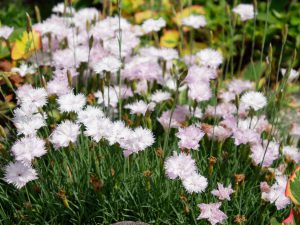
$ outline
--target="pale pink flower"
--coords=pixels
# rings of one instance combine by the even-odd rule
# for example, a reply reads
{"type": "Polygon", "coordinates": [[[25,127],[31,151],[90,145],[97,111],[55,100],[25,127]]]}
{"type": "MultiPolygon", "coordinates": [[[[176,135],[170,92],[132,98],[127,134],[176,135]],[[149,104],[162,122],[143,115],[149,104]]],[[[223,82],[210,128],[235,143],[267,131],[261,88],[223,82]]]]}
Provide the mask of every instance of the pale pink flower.
{"type": "MultiPolygon", "coordinates": [[[[290,82],[297,79],[299,76],[299,72],[297,70],[291,69],[290,74],[288,76],[288,81],[290,82]]],[[[284,68],[283,69],[282,67],[281,72],[283,76],[286,74],[287,70],[284,68]]]]}
{"type": "Polygon", "coordinates": [[[207,116],[216,117],[221,117],[226,118],[230,117],[237,112],[237,109],[235,105],[231,103],[221,103],[216,106],[213,106],[209,105],[206,109],[205,113],[207,116]]]}
{"type": "Polygon", "coordinates": [[[231,183],[228,187],[224,187],[224,185],[220,183],[218,183],[218,189],[215,189],[212,191],[211,192],[213,195],[218,197],[220,201],[221,200],[225,200],[225,199],[229,201],[231,200],[230,197],[230,196],[234,191],[231,186],[231,183]]]}
{"type": "Polygon", "coordinates": [[[189,67],[187,76],[185,77],[184,81],[189,85],[195,83],[205,82],[207,83],[211,80],[216,78],[217,76],[217,74],[215,70],[207,67],[194,65],[190,67],[189,67]]]}
{"type": "Polygon", "coordinates": [[[300,137],[300,126],[295,123],[293,125],[292,123],[292,128],[290,132],[290,135],[296,137],[300,137]]]}
{"type": "Polygon", "coordinates": [[[217,69],[222,63],[223,62],[223,58],[222,54],[218,51],[210,48],[206,48],[201,50],[196,54],[200,61],[200,65],[209,67],[213,69],[217,69]]]}
{"type": "Polygon", "coordinates": [[[1,38],[1,37],[7,40],[12,32],[14,31],[14,28],[6,26],[1,26],[0,29],[0,40],[1,38]]]}
{"type": "Polygon", "coordinates": [[[233,137],[235,141],[235,145],[245,144],[249,143],[253,145],[259,145],[261,141],[260,134],[251,129],[241,129],[239,128],[233,131],[233,137]]]}
{"type": "Polygon", "coordinates": [[[285,196],[285,192],[287,184],[287,176],[282,175],[280,176],[276,176],[276,182],[270,187],[269,187],[265,184],[263,184],[263,188],[261,185],[262,193],[262,199],[271,203],[274,203],[278,211],[279,210],[286,208],[290,203],[290,199],[289,198],[285,196]]]}
{"type": "Polygon", "coordinates": [[[185,106],[183,106],[177,105],[174,111],[171,121],[170,122],[171,110],[165,111],[161,116],[158,120],[162,126],[166,129],[168,129],[170,123],[170,128],[176,128],[180,126],[186,119],[189,115],[190,117],[190,113],[187,107],[185,106]]]}
{"type": "Polygon", "coordinates": [[[198,82],[200,83],[195,83],[188,85],[189,89],[188,95],[192,100],[196,100],[198,102],[206,101],[210,99],[212,97],[212,93],[211,89],[209,85],[209,83],[203,82],[198,82]]]}
{"type": "Polygon", "coordinates": [[[187,177],[185,177],[182,181],[183,185],[187,192],[191,194],[192,193],[199,193],[204,192],[208,185],[207,178],[196,173],[195,173],[187,177]]]}
{"type": "Polygon", "coordinates": [[[254,84],[253,82],[237,79],[233,79],[228,85],[228,90],[233,93],[237,95],[238,95],[247,90],[252,90],[254,88],[254,84]]]}
{"type": "Polygon", "coordinates": [[[7,183],[12,184],[17,188],[20,189],[26,185],[28,182],[38,179],[36,170],[29,166],[24,165],[22,162],[14,162],[16,163],[10,162],[4,169],[4,179],[7,183]]]}
{"type": "Polygon", "coordinates": [[[165,162],[164,167],[168,178],[173,179],[179,178],[183,180],[188,177],[196,173],[197,169],[196,166],[195,161],[190,155],[183,153],[179,153],[179,154],[174,151],[172,156],[169,157],[165,162]]]}
{"type": "Polygon", "coordinates": [[[300,161],[300,150],[299,152],[298,148],[291,146],[284,146],[282,150],[283,154],[291,159],[297,163],[299,163],[300,161]]]}
{"type": "Polygon", "coordinates": [[[184,128],[179,128],[179,130],[176,134],[176,136],[180,139],[179,146],[181,148],[192,149],[197,150],[199,147],[199,142],[202,138],[204,135],[204,134],[201,129],[195,126],[196,125],[191,125],[191,126],[184,128]]]}
{"type": "Polygon", "coordinates": [[[223,141],[232,135],[232,134],[231,130],[228,129],[222,126],[212,126],[206,130],[207,134],[209,138],[217,139],[219,141],[223,141]]]}
{"type": "Polygon", "coordinates": [[[264,144],[256,144],[252,146],[251,147],[251,152],[252,152],[250,156],[252,159],[255,165],[260,165],[261,163],[263,167],[270,167],[272,164],[274,160],[278,159],[279,155],[279,144],[271,141],[268,145],[268,140],[264,140],[263,143],[264,144]]]}
{"type": "Polygon", "coordinates": [[[154,92],[151,96],[151,98],[150,96],[151,101],[158,103],[169,100],[170,98],[171,100],[171,94],[168,92],[166,92],[158,90],[159,91],[154,92]]]}
{"type": "Polygon", "coordinates": [[[218,223],[222,223],[221,224],[227,219],[227,215],[220,210],[221,202],[217,202],[219,203],[211,203],[207,204],[201,203],[203,204],[198,204],[199,209],[200,207],[201,212],[197,220],[203,219],[207,219],[212,225],[214,225],[218,223]]]}
{"type": "Polygon", "coordinates": [[[235,100],[236,95],[235,94],[235,93],[228,91],[220,91],[218,97],[218,98],[222,99],[223,102],[227,103],[232,101],[235,100]]]}

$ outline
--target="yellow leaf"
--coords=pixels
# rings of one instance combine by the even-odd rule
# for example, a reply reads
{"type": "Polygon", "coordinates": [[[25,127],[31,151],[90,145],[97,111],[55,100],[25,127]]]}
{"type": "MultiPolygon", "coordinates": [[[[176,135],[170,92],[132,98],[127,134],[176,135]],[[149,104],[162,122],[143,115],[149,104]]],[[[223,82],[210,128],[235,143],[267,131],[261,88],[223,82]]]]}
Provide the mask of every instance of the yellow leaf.
{"type": "Polygon", "coordinates": [[[151,10],[148,10],[144,11],[135,13],[134,18],[135,16],[135,20],[137,24],[141,24],[143,21],[148,19],[154,17],[155,13],[155,12],[151,10]]]}
{"type": "Polygon", "coordinates": [[[160,46],[162,47],[173,48],[177,46],[178,44],[180,35],[178,31],[176,30],[167,30],[169,31],[165,31],[163,35],[160,39],[160,46]]]}
{"type": "Polygon", "coordinates": [[[39,50],[41,47],[41,38],[40,33],[34,30],[32,32],[28,33],[25,31],[23,32],[22,36],[18,41],[17,39],[13,45],[11,52],[11,57],[13,60],[26,59],[30,57],[35,50],[39,50]]]}
{"type": "Polygon", "coordinates": [[[132,12],[137,11],[137,9],[141,6],[145,4],[144,0],[123,0],[122,3],[122,9],[126,12],[132,12]]]}

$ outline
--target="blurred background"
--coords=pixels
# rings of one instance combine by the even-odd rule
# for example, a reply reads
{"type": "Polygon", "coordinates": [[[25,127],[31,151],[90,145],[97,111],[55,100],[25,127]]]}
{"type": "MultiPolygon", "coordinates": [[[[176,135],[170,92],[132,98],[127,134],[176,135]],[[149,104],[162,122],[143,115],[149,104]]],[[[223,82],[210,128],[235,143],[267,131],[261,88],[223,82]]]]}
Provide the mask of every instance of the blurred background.
{"type": "MultiPolygon", "coordinates": [[[[229,15],[226,7],[230,8],[240,3],[253,3],[253,1],[223,0],[121,0],[121,10],[122,16],[129,20],[131,23],[140,24],[145,20],[151,17],[163,17],[167,22],[167,26],[164,32],[177,30],[180,25],[180,19],[188,14],[204,14],[209,24],[210,31],[201,31],[195,36],[196,40],[195,48],[203,48],[209,42],[213,42],[215,47],[225,46],[223,51],[224,55],[232,42],[232,37],[236,47],[236,56],[238,56],[239,46],[242,41],[243,26],[238,21],[235,25],[235,30],[234,34],[230,34],[230,22],[229,18],[235,15],[229,15]],[[213,33],[213,40],[209,37],[213,33]]],[[[272,43],[275,56],[279,54],[282,43],[282,35],[285,31],[285,25],[288,25],[287,41],[285,45],[285,52],[284,56],[290,56],[295,48],[300,51],[300,9],[300,2],[293,0],[257,0],[257,4],[258,12],[254,31],[253,24],[249,23],[246,25],[245,36],[246,47],[245,56],[250,55],[246,53],[251,49],[253,37],[255,40],[255,50],[254,54],[260,55],[262,49],[266,55],[270,43],[272,43]],[[265,38],[265,45],[261,44],[265,38]],[[268,10],[268,2],[270,2],[268,10]],[[264,45],[264,49],[260,48],[264,45]]],[[[25,13],[28,12],[32,19],[33,23],[37,22],[34,8],[38,5],[42,19],[43,20],[50,17],[53,6],[64,0],[0,0],[0,24],[16,27],[26,28],[26,18],[25,13]]],[[[103,16],[117,14],[117,0],[73,0],[72,3],[77,10],[84,7],[95,7],[101,11],[103,16]]],[[[165,39],[165,44],[161,47],[176,47],[176,32],[167,32],[165,39]]],[[[300,58],[298,55],[295,66],[299,65],[300,58]]],[[[246,56],[243,64],[249,61],[246,56]]],[[[283,66],[286,61],[283,57],[283,66]]]]}

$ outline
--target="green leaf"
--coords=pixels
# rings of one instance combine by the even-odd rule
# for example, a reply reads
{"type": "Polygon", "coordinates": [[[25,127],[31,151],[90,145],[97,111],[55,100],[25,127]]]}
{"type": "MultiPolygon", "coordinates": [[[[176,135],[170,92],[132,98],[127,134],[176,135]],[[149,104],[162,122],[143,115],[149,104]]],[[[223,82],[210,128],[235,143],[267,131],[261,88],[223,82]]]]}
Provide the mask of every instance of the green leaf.
{"type": "Polygon", "coordinates": [[[262,64],[259,62],[255,62],[252,64],[253,63],[249,63],[246,67],[243,72],[243,78],[247,80],[256,81],[260,78],[265,71],[266,69],[266,63],[263,62],[262,64]]]}
{"type": "Polygon", "coordinates": [[[270,224],[271,225],[281,225],[281,223],[277,221],[277,219],[273,217],[272,219],[271,217],[270,224]]]}

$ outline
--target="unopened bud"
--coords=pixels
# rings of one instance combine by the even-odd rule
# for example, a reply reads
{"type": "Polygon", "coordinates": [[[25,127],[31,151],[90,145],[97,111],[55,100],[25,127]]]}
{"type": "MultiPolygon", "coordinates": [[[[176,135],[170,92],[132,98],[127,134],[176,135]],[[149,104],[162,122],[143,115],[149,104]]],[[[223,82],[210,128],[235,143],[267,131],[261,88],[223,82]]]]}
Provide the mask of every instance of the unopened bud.
{"type": "Polygon", "coordinates": [[[67,75],[69,87],[72,87],[72,75],[70,71],[68,69],[67,71],[67,75]]]}
{"type": "Polygon", "coordinates": [[[41,77],[42,84],[44,88],[47,88],[47,83],[45,78],[43,74],[41,77]]]}
{"type": "Polygon", "coordinates": [[[26,29],[27,33],[30,33],[32,26],[31,18],[30,17],[28,13],[26,11],[26,21],[27,19],[26,29]]]}
{"type": "Polygon", "coordinates": [[[285,43],[288,35],[288,26],[286,23],[283,30],[283,43],[285,43]]]}
{"type": "Polygon", "coordinates": [[[41,21],[41,16],[39,8],[36,4],[34,7],[36,16],[36,18],[39,24],[41,21]]]}
{"type": "Polygon", "coordinates": [[[89,39],[89,49],[93,49],[92,48],[94,41],[93,34],[89,39]]]}
{"type": "Polygon", "coordinates": [[[3,127],[0,125],[0,136],[3,136],[1,137],[6,138],[7,136],[5,131],[3,127]]]}

